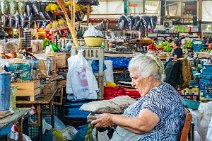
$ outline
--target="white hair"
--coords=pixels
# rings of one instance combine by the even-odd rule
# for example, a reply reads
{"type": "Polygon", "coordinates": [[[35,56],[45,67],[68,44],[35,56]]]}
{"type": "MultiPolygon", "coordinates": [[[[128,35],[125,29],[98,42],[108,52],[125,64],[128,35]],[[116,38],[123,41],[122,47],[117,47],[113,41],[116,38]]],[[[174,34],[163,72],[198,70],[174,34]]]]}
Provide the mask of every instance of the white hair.
{"type": "Polygon", "coordinates": [[[146,78],[152,75],[154,78],[163,82],[164,78],[165,78],[164,69],[163,63],[157,58],[151,54],[140,54],[131,59],[128,69],[129,71],[134,70],[138,72],[142,77],[146,78]]]}

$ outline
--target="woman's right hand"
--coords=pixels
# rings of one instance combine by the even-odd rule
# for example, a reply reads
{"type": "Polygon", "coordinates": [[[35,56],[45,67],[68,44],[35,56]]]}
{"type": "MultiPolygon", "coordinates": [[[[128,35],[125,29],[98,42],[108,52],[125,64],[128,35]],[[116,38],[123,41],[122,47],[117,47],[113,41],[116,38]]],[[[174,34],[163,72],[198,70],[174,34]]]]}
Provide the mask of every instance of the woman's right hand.
{"type": "Polygon", "coordinates": [[[108,127],[113,125],[112,118],[113,115],[108,113],[103,113],[105,114],[101,114],[95,117],[97,118],[90,123],[96,126],[94,127],[108,127]]]}

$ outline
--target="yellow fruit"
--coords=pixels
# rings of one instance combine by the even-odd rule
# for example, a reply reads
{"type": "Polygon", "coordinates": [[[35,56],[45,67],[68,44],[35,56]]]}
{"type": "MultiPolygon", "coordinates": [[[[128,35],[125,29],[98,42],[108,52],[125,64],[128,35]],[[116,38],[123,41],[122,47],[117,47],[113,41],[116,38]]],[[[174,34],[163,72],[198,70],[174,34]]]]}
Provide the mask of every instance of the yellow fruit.
{"type": "Polygon", "coordinates": [[[68,6],[72,4],[69,0],[68,2],[65,2],[65,6],[68,6]]]}
{"type": "Polygon", "coordinates": [[[75,10],[78,11],[80,11],[81,10],[81,6],[77,4],[75,6],[75,10]]]}
{"type": "Polygon", "coordinates": [[[51,29],[52,27],[52,23],[49,23],[46,27],[47,29],[51,29]]]}
{"type": "Polygon", "coordinates": [[[46,6],[45,11],[47,11],[47,12],[51,10],[51,6],[52,4],[51,3],[46,6]]]}
{"type": "Polygon", "coordinates": [[[57,11],[59,7],[58,6],[57,4],[52,4],[51,7],[51,11],[57,11]]]}
{"type": "Polygon", "coordinates": [[[58,26],[58,22],[56,21],[54,21],[52,25],[53,28],[57,28],[58,26]]]}
{"type": "Polygon", "coordinates": [[[58,20],[58,23],[60,26],[64,24],[65,22],[65,20],[60,20],[62,19],[58,20]]]}

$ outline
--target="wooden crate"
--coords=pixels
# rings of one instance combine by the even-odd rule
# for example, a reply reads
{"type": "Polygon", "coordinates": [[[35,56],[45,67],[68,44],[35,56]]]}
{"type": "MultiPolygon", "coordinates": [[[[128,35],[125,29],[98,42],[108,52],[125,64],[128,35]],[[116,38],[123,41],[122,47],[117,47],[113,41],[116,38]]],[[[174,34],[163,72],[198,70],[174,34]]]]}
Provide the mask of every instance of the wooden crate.
{"type": "Polygon", "coordinates": [[[29,81],[17,82],[13,82],[12,85],[17,86],[17,90],[16,97],[28,97],[30,101],[34,101],[35,99],[35,95],[36,97],[39,93],[40,95],[40,80],[35,80],[33,81],[29,81]]]}

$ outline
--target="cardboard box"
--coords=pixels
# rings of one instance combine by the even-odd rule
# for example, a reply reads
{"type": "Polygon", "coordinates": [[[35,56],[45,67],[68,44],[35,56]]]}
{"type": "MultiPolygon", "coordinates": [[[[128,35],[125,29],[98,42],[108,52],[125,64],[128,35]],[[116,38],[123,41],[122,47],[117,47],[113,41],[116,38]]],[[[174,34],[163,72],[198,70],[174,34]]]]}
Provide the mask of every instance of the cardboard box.
{"type": "Polygon", "coordinates": [[[67,60],[70,56],[70,54],[68,53],[54,53],[54,56],[56,60],[56,64],[57,68],[63,68],[68,67],[68,61],[67,60]]]}

